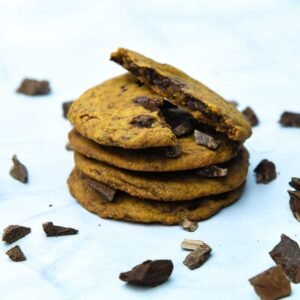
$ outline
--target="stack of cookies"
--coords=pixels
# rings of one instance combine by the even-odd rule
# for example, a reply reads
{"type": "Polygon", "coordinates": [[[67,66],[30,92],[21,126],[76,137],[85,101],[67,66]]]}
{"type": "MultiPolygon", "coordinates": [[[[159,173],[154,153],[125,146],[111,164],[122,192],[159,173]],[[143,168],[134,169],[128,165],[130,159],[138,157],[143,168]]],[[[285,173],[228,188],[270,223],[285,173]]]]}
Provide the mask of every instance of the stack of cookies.
{"type": "Polygon", "coordinates": [[[70,192],[82,206],[104,218],[146,223],[180,224],[183,220],[198,221],[212,216],[222,208],[231,204],[239,199],[242,193],[248,170],[248,153],[242,144],[251,134],[251,127],[243,115],[230,103],[201,83],[193,79],[181,71],[169,65],[161,64],[130,50],[121,48],[111,55],[111,59],[127,69],[129,73],[110,79],[84,93],[70,108],[68,118],[74,127],[69,134],[69,140],[75,151],[75,167],[68,180],[70,192]]]}

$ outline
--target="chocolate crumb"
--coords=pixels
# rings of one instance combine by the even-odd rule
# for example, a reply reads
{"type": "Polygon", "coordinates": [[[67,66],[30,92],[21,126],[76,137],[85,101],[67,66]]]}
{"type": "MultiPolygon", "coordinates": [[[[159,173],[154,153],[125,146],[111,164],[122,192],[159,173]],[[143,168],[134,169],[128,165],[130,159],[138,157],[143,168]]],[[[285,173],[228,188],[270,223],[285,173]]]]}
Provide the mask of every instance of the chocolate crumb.
{"type": "Polygon", "coordinates": [[[256,167],[254,170],[254,171],[256,174],[256,183],[261,183],[266,184],[270,182],[275,179],[277,175],[276,172],[276,167],[274,163],[266,159],[263,159],[256,167]]]}
{"type": "Polygon", "coordinates": [[[283,112],[280,118],[280,119],[279,123],[284,126],[287,127],[300,127],[300,113],[288,112],[283,112]]]}
{"type": "Polygon", "coordinates": [[[176,146],[164,147],[164,153],[167,158],[176,158],[180,156],[182,152],[181,149],[180,145],[178,143],[176,146]]]}
{"type": "Polygon", "coordinates": [[[154,287],[161,284],[167,280],[171,274],[173,270],[173,264],[171,260],[148,260],[136,266],[131,270],[127,272],[120,273],[119,278],[120,279],[130,284],[141,285],[147,286],[154,287]]]}
{"type": "Polygon", "coordinates": [[[181,244],[181,248],[185,250],[194,250],[201,246],[204,247],[205,247],[206,244],[202,241],[200,240],[196,240],[184,239],[181,244]]]}
{"type": "Polygon", "coordinates": [[[143,127],[148,128],[152,127],[153,122],[154,124],[155,119],[154,117],[147,115],[139,115],[141,116],[134,117],[130,124],[132,124],[137,127],[143,127]]]}
{"type": "Polygon", "coordinates": [[[183,262],[189,269],[193,270],[201,266],[208,258],[212,250],[210,246],[203,242],[203,243],[190,253],[188,254],[183,262]]]}
{"type": "Polygon", "coordinates": [[[281,236],[281,240],[269,253],[270,255],[277,265],[281,266],[283,270],[292,282],[296,283],[300,282],[300,249],[298,244],[294,240],[283,234],[281,236]]]}
{"type": "Polygon", "coordinates": [[[40,95],[44,95],[49,94],[50,90],[49,82],[45,80],[40,81],[32,79],[25,78],[21,83],[18,89],[17,90],[18,93],[20,93],[31,96],[40,95]]]}
{"type": "Polygon", "coordinates": [[[18,159],[16,155],[13,155],[12,159],[13,163],[13,165],[10,171],[10,175],[15,179],[23,183],[27,183],[28,181],[28,173],[27,169],[18,159]]]}
{"type": "Polygon", "coordinates": [[[280,266],[275,266],[271,268],[249,279],[249,280],[255,291],[258,296],[262,299],[269,300],[273,300],[281,298],[287,296],[291,294],[291,286],[290,282],[286,277],[280,266]]]}
{"type": "Polygon", "coordinates": [[[24,237],[30,233],[31,233],[31,228],[18,225],[10,225],[4,229],[2,237],[2,241],[4,241],[10,244],[24,237]]]}
{"type": "Polygon", "coordinates": [[[62,103],[63,113],[63,117],[66,118],[67,118],[67,115],[69,110],[71,106],[74,101],[67,101],[62,103]]]}
{"type": "Polygon", "coordinates": [[[291,212],[292,210],[293,214],[297,221],[300,221],[300,191],[288,191],[288,192],[290,196],[290,201],[289,201],[291,212]]]}
{"type": "Polygon", "coordinates": [[[90,186],[101,194],[108,202],[112,202],[113,201],[116,194],[116,190],[100,182],[87,177],[86,176],[85,180],[89,186],[90,186]]]}
{"type": "Polygon", "coordinates": [[[300,191],[300,178],[292,177],[290,183],[289,181],[289,185],[299,191],[300,191]]]}
{"type": "Polygon", "coordinates": [[[206,167],[200,169],[196,171],[196,175],[200,177],[206,178],[223,177],[224,177],[228,175],[228,168],[222,168],[218,166],[214,165],[206,167]]]}
{"type": "Polygon", "coordinates": [[[73,235],[78,233],[78,230],[73,228],[68,227],[64,227],[55,225],[51,222],[47,222],[43,224],[42,224],[44,232],[46,233],[47,237],[53,237],[69,235],[73,235]]]}
{"type": "Polygon", "coordinates": [[[214,150],[218,148],[220,144],[220,141],[205,133],[198,130],[194,130],[194,133],[196,144],[201,145],[203,145],[209,148],[210,149],[214,150]]]}
{"type": "Polygon", "coordinates": [[[185,218],[181,225],[182,225],[182,228],[187,231],[192,232],[193,232],[197,230],[198,226],[197,222],[193,222],[189,220],[186,218],[185,218]]]}
{"type": "Polygon", "coordinates": [[[134,102],[141,105],[142,106],[152,112],[155,111],[159,110],[162,105],[162,101],[161,101],[158,99],[150,98],[145,96],[141,96],[134,99],[133,102],[134,102]]]}
{"type": "Polygon", "coordinates": [[[255,113],[250,107],[246,107],[242,112],[249,122],[252,127],[257,126],[259,123],[259,121],[255,113]]]}
{"type": "Polygon", "coordinates": [[[18,246],[19,245],[15,246],[7,251],[6,253],[12,261],[18,262],[25,261],[26,259],[26,258],[20,247],[18,246]]]}

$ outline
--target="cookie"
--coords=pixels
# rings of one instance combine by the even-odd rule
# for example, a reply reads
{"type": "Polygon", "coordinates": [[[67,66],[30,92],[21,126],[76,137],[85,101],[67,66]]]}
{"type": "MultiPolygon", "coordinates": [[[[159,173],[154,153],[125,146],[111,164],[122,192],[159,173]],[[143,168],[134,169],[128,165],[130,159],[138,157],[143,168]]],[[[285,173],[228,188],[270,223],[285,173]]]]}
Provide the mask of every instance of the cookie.
{"type": "Polygon", "coordinates": [[[208,149],[206,146],[198,145],[195,142],[194,136],[192,135],[178,139],[178,143],[181,149],[181,155],[176,158],[168,158],[164,153],[164,149],[160,148],[153,148],[137,150],[133,149],[125,149],[118,147],[103,146],[96,143],[91,140],[85,138],[73,129],[69,134],[69,140],[74,150],[88,157],[107,163],[116,167],[122,168],[135,171],[160,172],[185,170],[199,168],[209,165],[222,163],[231,159],[236,155],[239,144],[237,143],[229,143],[222,139],[221,145],[215,150],[208,149]]]}
{"type": "Polygon", "coordinates": [[[146,85],[161,96],[166,97],[175,104],[183,107],[187,110],[199,121],[212,126],[218,131],[225,133],[230,139],[238,141],[243,141],[251,136],[251,127],[245,117],[233,105],[229,103],[219,95],[203,84],[190,77],[181,71],[169,65],[159,63],[133,51],[122,48],[119,48],[117,51],[111,54],[111,60],[119,64],[128,70],[137,77],[137,79],[146,85]]]}
{"type": "Polygon", "coordinates": [[[220,178],[202,178],[196,175],[195,171],[168,172],[162,173],[152,173],[129,171],[111,166],[111,165],[90,159],[78,153],[74,154],[76,167],[85,175],[114,189],[123,191],[133,196],[154,200],[163,201],[173,201],[190,200],[205,196],[219,194],[235,189],[245,181],[248,168],[248,152],[244,149],[228,166],[228,176],[220,178]]]}
{"type": "Polygon", "coordinates": [[[103,83],[86,91],[82,96],[71,105],[68,114],[68,118],[80,134],[102,145],[115,146],[131,149],[137,149],[155,147],[176,146],[177,142],[176,138],[170,127],[161,115],[158,108],[164,102],[163,98],[159,96],[144,86],[139,85],[131,74],[125,74],[106,81],[103,83]],[[141,99],[150,99],[157,104],[157,110],[147,108],[137,103],[141,99]]]}
{"type": "Polygon", "coordinates": [[[186,202],[178,202],[174,203],[149,201],[136,198],[124,193],[119,193],[113,202],[108,202],[95,190],[86,184],[79,171],[75,168],[68,179],[69,189],[74,198],[86,209],[104,218],[143,223],[160,223],[168,225],[179,224],[186,218],[192,221],[197,221],[204,220],[215,214],[223,208],[233,203],[238,200],[242,193],[243,185],[234,190],[227,193],[186,202]]]}

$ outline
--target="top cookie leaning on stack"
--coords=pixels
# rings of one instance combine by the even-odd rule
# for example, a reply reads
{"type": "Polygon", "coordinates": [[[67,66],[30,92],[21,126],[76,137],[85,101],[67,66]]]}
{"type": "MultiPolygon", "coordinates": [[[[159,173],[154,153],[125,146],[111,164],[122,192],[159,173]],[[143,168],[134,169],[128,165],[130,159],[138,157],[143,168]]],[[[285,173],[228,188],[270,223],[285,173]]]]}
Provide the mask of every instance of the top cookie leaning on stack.
{"type": "Polygon", "coordinates": [[[236,108],[210,89],[171,66],[158,63],[130,50],[120,49],[111,55],[111,59],[120,64],[131,72],[111,79],[85,92],[70,108],[68,117],[75,128],[69,133],[69,139],[75,151],[75,168],[69,178],[68,182],[71,193],[83,206],[103,217],[137,222],[173,224],[181,223],[183,219],[198,220],[207,218],[239,198],[246,177],[248,166],[248,153],[242,146],[243,141],[251,135],[251,127],[244,117],[236,108]]]}

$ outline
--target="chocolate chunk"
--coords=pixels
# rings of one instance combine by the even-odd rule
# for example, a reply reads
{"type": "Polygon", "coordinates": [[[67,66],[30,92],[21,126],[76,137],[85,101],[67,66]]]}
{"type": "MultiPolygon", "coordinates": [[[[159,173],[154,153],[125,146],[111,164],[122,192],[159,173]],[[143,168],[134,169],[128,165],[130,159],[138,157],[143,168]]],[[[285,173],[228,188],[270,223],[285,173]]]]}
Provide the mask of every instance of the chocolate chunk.
{"type": "Polygon", "coordinates": [[[194,250],[189,254],[188,254],[183,262],[189,269],[193,270],[201,266],[208,258],[212,250],[210,246],[203,242],[203,243],[194,250]]]}
{"type": "Polygon", "coordinates": [[[152,112],[155,111],[159,110],[162,105],[162,101],[161,101],[158,99],[151,98],[144,96],[140,96],[142,97],[138,97],[133,100],[136,103],[141,105],[145,108],[152,112]]]}
{"type": "Polygon", "coordinates": [[[152,127],[152,125],[155,120],[155,118],[151,116],[147,115],[139,115],[141,116],[134,117],[130,124],[132,124],[137,127],[143,127],[148,128],[152,127]]]}
{"type": "Polygon", "coordinates": [[[181,225],[182,225],[182,228],[187,231],[192,232],[193,232],[197,230],[198,226],[197,222],[193,222],[189,220],[186,218],[185,218],[181,225]]]}
{"type": "Polygon", "coordinates": [[[49,93],[50,91],[50,89],[49,82],[44,80],[40,81],[32,79],[29,79],[25,78],[22,82],[17,90],[18,93],[20,93],[32,96],[37,95],[45,95],[49,93]]]}
{"type": "Polygon", "coordinates": [[[66,150],[70,151],[74,151],[74,149],[73,145],[69,142],[68,142],[65,147],[66,149],[66,150]]]}
{"type": "Polygon", "coordinates": [[[256,174],[256,182],[259,183],[267,184],[268,183],[275,179],[277,175],[276,172],[276,168],[274,163],[266,159],[263,159],[256,167],[254,170],[254,171],[256,174]]]}
{"type": "Polygon", "coordinates": [[[257,295],[263,300],[269,300],[278,299],[287,296],[291,294],[291,286],[290,282],[285,275],[280,266],[275,266],[249,279],[250,283],[254,288],[257,295]]]}
{"type": "Polygon", "coordinates": [[[69,110],[71,106],[74,101],[66,101],[68,102],[64,102],[62,103],[63,113],[63,117],[66,118],[67,118],[67,115],[69,110]]]}
{"type": "Polygon", "coordinates": [[[228,168],[222,168],[215,165],[211,166],[210,166],[202,168],[196,171],[196,175],[200,177],[208,178],[217,177],[224,177],[228,175],[228,168]]]}
{"type": "Polygon", "coordinates": [[[119,278],[123,281],[127,282],[131,284],[141,285],[154,287],[161,284],[167,280],[171,274],[173,270],[173,264],[171,260],[147,260],[141,264],[134,267],[131,271],[120,273],[119,278]]]}
{"type": "Polygon", "coordinates": [[[24,237],[30,233],[31,232],[31,228],[17,225],[10,225],[4,229],[2,237],[2,241],[4,241],[10,244],[24,237]]]}
{"type": "Polygon", "coordinates": [[[228,100],[229,103],[236,107],[240,104],[235,100],[228,100]]]}
{"type": "Polygon", "coordinates": [[[12,157],[13,165],[10,171],[10,175],[17,180],[23,183],[27,183],[28,181],[28,172],[26,168],[18,159],[16,155],[15,155],[12,157]]]}
{"type": "Polygon", "coordinates": [[[288,192],[290,196],[290,200],[289,205],[290,203],[290,209],[292,210],[293,214],[297,221],[300,221],[300,191],[288,191],[288,192]]]}
{"type": "Polygon", "coordinates": [[[205,133],[198,130],[194,130],[194,133],[196,144],[201,145],[203,145],[209,148],[214,150],[218,148],[220,144],[220,141],[205,133]]]}
{"type": "Polygon", "coordinates": [[[207,245],[202,241],[198,240],[196,240],[184,239],[182,243],[181,244],[181,248],[185,250],[194,250],[201,246],[203,247],[207,245]]]}
{"type": "Polygon", "coordinates": [[[300,191],[300,178],[292,177],[290,183],[289,181],[289,185],[299,191],[300,191]]]}
{"type": "Polygon", "coordinates": [[[296,283],[300,282],[300,249],[298,244],[287,236],[283,234],[281,236],[281,240],[269,253],[272,258],[276,264],[281,266],[283,270],[292,282],[296,283]]]}
{"type": "Polygon", "coordinates": [[[18,246],[19,245],[15,246],[7,251],[6,253],[9,257],[12,260],[16,262],[18,262],[25,261],[26,259],[26,258],[20,247],[18,246]]]}
{"type": "Polygon", "coordinates": [[[73,235],[78,233],[78,230],[73,228],[68,227],[64,227],[55,225],[51,222],[47,222],[43,224],[42,224],[44,232],[46,233],[47,237],[53,237],[69,235],[73,235]]]}
{"type": "Polygon", "coordinates": [[[283,112],[280,118],[279,124],[280,122],[283,126],[290,127],[300,127],[300,113],[288,112],[283,112]]]}
{"type": "Polygon", "coordinates": [[[259,121],[255,113],[250,107],[246,107],[242,112],[245,116],[251,125],[253,127],[258,125],[259,123],[259,121]]]}
{"type": "Polygon", "coordinates": [[[178,145],[171,147],[173,146],[168,147],[164,147],[164,153],[167,158],[176,158],[180,156],[182,152],[181,149],[180,145],[178,143],[178,145]]]}
{"type": "Polygon", "coordinates": [[[85,180],[89,186],[98,191],[107,201],[112,202],[114,199],[116,192],[116,190],[100,182],[94,180],[90,178],[86,177],[85,180]]]}
{"type": "Polygon", "coordinates": [[[177,125],[174,129],[173,127],[173,131],[176,136],[177,137],[181,137],[189,134],[193,132],[194,128],[193,123],[191,119],[184,119],[181,124],[177,125]]]}

